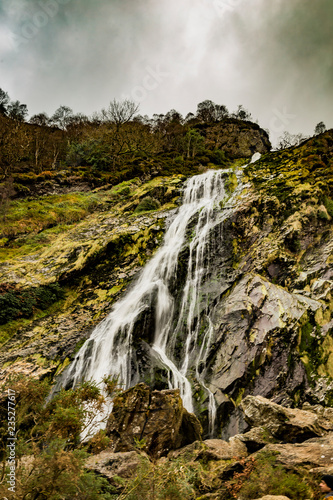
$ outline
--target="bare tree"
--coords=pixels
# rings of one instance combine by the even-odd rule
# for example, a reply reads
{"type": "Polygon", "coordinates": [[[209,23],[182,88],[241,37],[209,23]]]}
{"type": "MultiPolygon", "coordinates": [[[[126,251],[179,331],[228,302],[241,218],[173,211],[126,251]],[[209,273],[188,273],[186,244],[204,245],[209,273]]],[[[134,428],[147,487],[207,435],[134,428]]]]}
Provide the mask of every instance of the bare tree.
{"type": "Polygon", "coordinates": [[[296,146],[300,145],[303,141],[309,138],[300,133],[298,134],[291,134],[287,131],[285,131],[282,136],[279,137],[278,149],[284,149],[289,147],[296,146]]]}
{"type": "Polygon", "coordinates": [[[120,127],[124,124],[128,122],[132,119],[139,109],[139,105],[134,102],[130,100],[126,99],[122,101],[117,101],[115,100],[111,101],[108,108],[102,110],[102,114],[104,121],[114,123],[116,126],[116,130],[118,131],[120,127]]]}

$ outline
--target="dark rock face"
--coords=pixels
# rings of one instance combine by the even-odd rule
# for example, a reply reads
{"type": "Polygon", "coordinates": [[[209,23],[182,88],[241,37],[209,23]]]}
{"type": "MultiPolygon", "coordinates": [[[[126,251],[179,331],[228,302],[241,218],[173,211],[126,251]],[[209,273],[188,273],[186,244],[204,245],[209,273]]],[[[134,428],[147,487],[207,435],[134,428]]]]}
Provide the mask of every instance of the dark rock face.
{"type": "Polygon", "coordinates": [[[108,436],[112,438],[112,448],[116,452],[133,450],[138,442],[150,455],[158,457],[167,454],[170,450],[179,448],[201,438],[202,429],[198,420],[193,414],[189,414],[183,406],[178,390],[169,390],[159,391],[153,390],[145,384],[141,383],[117,396],[114,401],[114,406],[108,421],[106,431],[108,436]]]}
{"type": "Polygon", "coordinates": [[[224,151],[232,158],[242,157],[246,158],[251,156],[257,152],[263,153],[267,152],[272,148],[267,133],[256,124],[249,122],[236,120],[231,118],[227,118],[222,122],[207,128],[206,137],[206,142],[207,142],[224,151]]]}

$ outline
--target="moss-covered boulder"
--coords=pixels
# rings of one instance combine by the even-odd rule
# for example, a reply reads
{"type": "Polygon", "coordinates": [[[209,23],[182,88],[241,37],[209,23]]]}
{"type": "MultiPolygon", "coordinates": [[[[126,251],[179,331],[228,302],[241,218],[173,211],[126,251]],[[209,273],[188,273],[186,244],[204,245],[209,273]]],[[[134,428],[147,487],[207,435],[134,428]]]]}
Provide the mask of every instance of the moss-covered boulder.
{"type": "Polygon", "coordinates": [[[134,450],[135,446],[143,448],[149,454],[157,457],[167,454],[170,450],[177,449],[201,438],[202,429],[198,419],[184,408],[180,397],[179,390],[169,390],[159,391],[153,390],[143,383],[141,383],[117,396],[114,400],[113,409],[107,424],[106,433],[112,440],[112,447],[115,452],[134,450]]]}

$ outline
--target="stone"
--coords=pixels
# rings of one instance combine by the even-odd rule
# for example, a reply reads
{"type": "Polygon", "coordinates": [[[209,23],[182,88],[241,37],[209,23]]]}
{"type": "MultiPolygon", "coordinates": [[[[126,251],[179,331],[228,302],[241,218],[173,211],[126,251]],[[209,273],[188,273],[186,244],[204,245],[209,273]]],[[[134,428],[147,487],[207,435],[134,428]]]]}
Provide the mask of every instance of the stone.
{"type": "Polygon", "coordinates": [[[202,441],[196,441],[180,449],[170,452],[168,456],[174,459],[179,457],[183,457],[190,460],[201,460],[205,462],[211,461],[239,459],[247,457],[248,454],[247,449],[240,439],[235,438],[231,438],[229,442],[219,439],[210,439],[202,441]]]}
{"type": "Polygon", "coordinates": [[[249,453],[253,453],[261,449],[267,444],[272,443],[276,443],[276,439],[268,430],[263,427],[254,427],[249,431],[243,434],[238,434],[229,440],[236,438],[242,442],[246,447],[246,448],[249,453]]]}
{"type": "Polygon", "coordinates": [[[198,419],[187,411],[183,406],[179,390],[165,390],[161,391],[153,390],[143,383],[141,383],[117,396],[114,400],[114,406],[106,427],[106,434],[111,437],[114,452],[134,450],[135,446],[140,446],[149,454],[156,457],[165,455],[171,450],[176,449],[201,439],[202,429],[198,419]]]}
{"type": "Polygon", "coordinates": [[[286,408],[260,396],[248,396],[240,403],[246,420],[252,427],[263,427],[269,431],[275,438],[287,442],[302,442],[313,437],[321,436],[331,430],[333,431],[333,420],[317,415],[316,412],[297,409],[286,408]]]}
{"type": "Polygon", "coordinates": [[[265,495],[265,496],[255,500],[290,500],[289,497],[288,497],[281,495],[275,496],[277,495],[265,495]]]}
{"type": "Polygon", "coordinates": [[[302,443],[290,444],[292,443],[282,444],[268,444],[255,455],[258,455],[263,452],[273,453],[276,457],[276,463],[284,466],[287,468],[291,468],[301,466],[309,469],[318,468],[323,468],[326,470],[331,470],[333,463],[333,433],[329,433],[325,437],[319,438],[313,438],[302,443]]]}
{"type": "Polygon", "coordinates": [[[136,451],[115,453],[109,450],[104,450],[98,454],[90,456],[85,463],[85,468],[92,470],[110,480],[115,476],[118,476],[124,478],[129,478],[135,475],[137,467],[138,467],[142,458],[136,451]]]}

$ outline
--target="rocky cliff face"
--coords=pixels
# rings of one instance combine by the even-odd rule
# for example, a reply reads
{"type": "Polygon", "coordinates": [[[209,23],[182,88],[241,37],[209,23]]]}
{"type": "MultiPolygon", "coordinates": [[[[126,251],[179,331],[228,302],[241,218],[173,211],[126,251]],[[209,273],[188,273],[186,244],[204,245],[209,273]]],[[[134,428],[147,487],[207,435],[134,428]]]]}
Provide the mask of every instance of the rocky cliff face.
{"type": "MultiPolygon", "coordinates": [[[[288,407],[296,407],[304,403],[333,405],[332,269],[333,163],[333,132],[329,131],[295,148],[264,154],[260,160],[245,167],[230,215],[225,216],[223,201],[216,209],[215,221],[210,229],[207,259],[204,274],[201,279],[200,302],[196,314],[196,321],[202,336],[207,328],[207,313],[212,321],[211,342],[204,366],[206,385],[214,395],[217,407],[216,435],[225,438],[250,428],[239,405],[247,395],[260,395],[288,407]]],[[[82,341],[108,312],[113,302],[123,294],[142,266],[161,243],[165,221],[174,214],[182,180],[181,176],[154,180],[150,185],[132,186],[126,196],[57,236],[51,245],[34,254],[20,255],[1,268],[1,282],[27,286],[58,282],[63,286],[67,294],[65,301],[54,305],[39,318],[20,320],[4,328],[2,354],[2,376],[14,371],[55,376],[68,364],[82,341]],[[159,200],[161,208],[141,214],[133,211],[146,196],[159,200]]],[[[135,326],[135,348],[139,358],[141,378],[153,388],[167,389],[167,371],[150,362],[149,351],[154,314],[148,311],[135,326]]],[[[208,426],[208,398],[192,372],[191,379],[196,412],[207,434],[208,426]]],[[[190,228],[187,243],[180,254],[177,277],[173,283],[174,294],[179,297],[184,286],[191,234],[190,228]]],[[[186,339],[186,329],[179,332],[174,355],[176,361],[181,355],[181,347],[186,339]]],[[[228,193],[233,193],[237,183],[236,175],[227,174],[228,193]]]]}

